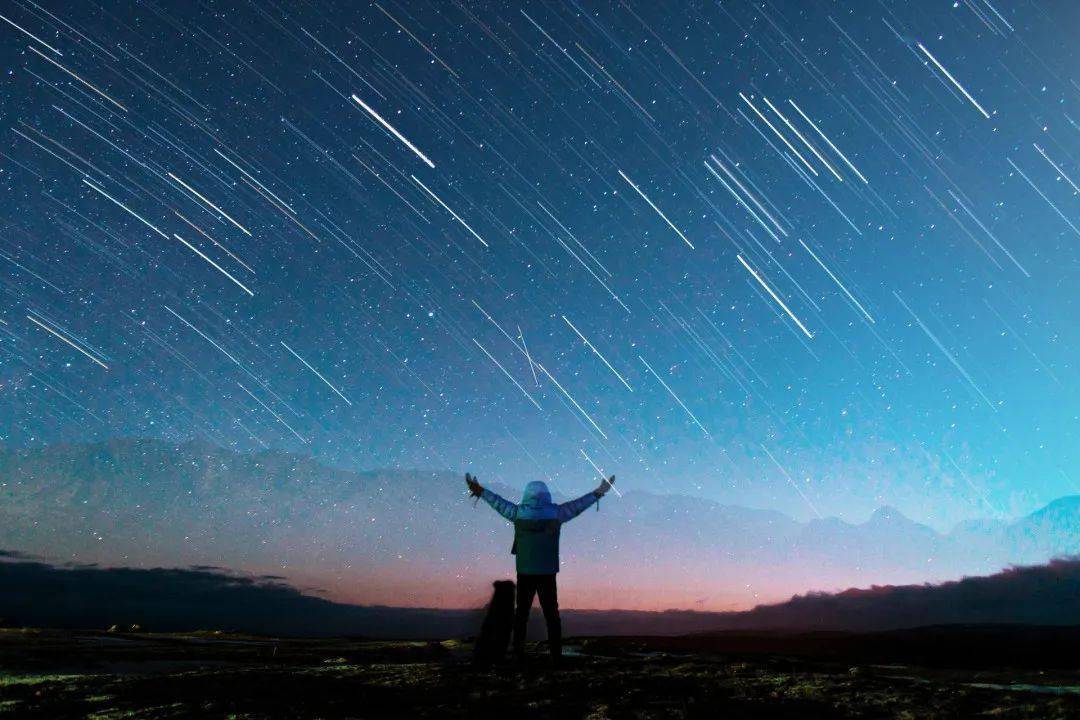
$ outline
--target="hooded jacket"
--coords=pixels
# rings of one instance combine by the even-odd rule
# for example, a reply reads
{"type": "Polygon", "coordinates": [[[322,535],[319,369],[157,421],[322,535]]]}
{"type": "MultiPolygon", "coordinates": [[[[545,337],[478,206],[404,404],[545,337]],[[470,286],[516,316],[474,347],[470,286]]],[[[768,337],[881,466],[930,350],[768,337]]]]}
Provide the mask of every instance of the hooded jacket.
{"type": "Polygon", "coordinates": [[[594,492],[590,492],[574,500],[558,505],[552,504],[550,492],[543,481],[532,481],[526,485],[520,506],[508,501],[488,489],[483,490],[482,497],[490,506],[514,525],[514,543],[511,552],[516,555],[516,569],[518,574],[556,574],[559,570],[559,541],[561,524],[574,518],[598,500],[594,492]]]}

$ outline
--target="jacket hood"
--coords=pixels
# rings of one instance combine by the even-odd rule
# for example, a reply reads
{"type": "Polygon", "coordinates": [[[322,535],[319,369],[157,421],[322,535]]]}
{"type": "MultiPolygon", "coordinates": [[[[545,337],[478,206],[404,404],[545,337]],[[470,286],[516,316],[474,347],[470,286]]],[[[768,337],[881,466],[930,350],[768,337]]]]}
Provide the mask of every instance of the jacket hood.
{"type": "Polygon", "coordinates": [[[521,504],[524,506],[537,507],[551,504],[551,496],[548,488],[543,481],[532,481],[527,484],[524,491],[521,504]]]}

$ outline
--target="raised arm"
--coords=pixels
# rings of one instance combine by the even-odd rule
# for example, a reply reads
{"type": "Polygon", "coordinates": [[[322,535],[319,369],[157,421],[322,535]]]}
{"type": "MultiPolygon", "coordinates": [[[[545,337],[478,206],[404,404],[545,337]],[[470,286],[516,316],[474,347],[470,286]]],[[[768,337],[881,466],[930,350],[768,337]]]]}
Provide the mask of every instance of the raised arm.
{"type": "Polygon", "coordinates": [[[493,492],[482,487],[476,478],[467,473],[466,476],[466,483],[471,494],[475,496],[483,499],[497,512],[509,521],[513,523],[516,519],[518,511],[518,506],[493,492]]]}
{"type": "Polygon", "coordinates": [[[567,522],[580,514],[586,509],[595,503],[608,492],[615,480],[614,475],[608,479],[603,481],[599,487],[592,491],[574,500],[569,501],[558,506],[558,517],[561,522],[567,522]]]}

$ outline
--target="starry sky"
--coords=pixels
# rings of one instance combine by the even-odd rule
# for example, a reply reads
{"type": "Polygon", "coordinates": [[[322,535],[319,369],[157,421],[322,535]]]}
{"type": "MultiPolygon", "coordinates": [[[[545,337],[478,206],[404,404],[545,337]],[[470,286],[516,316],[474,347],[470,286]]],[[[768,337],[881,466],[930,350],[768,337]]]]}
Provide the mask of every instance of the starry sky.
{"type": "Polygon", "coordinates": [[[542,478],[566,495],[586,492],[603,474],[617,474],[619,486],[782,510],[800,519],[831,515],[858,520],[883,503],[940,528],[971,517],[1010,517],[1080,489],[1078,417],[1080,198],[1080,57],[1073,41],[1080,5],[1070,1],[968,0],[649,3],[283,2],[4,2],[0,2],[0,147],[0,441],[18,447],[122,437],[199,438],[242,451],[287,450],[342,468],[450,468],[514,486],[542,478]]]}

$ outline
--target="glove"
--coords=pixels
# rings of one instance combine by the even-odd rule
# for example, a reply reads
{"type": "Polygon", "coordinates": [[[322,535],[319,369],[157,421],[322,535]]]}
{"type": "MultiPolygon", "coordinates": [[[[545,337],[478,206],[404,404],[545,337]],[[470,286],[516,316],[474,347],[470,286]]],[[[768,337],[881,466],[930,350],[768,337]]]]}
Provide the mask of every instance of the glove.
{"type": "Polygon", "coordinates": [[[601,483],[593,492],[597,499],[602,498],[611,488],[615,481],[615,476],[613,475],[601,483]]]}
{"type": "Polygon", "coordinates": [[[466,472],[465,479],[470,494],[478,498],[481,496],[484,489],[480,484],[477,479],[477,478],[466,472]]]}

